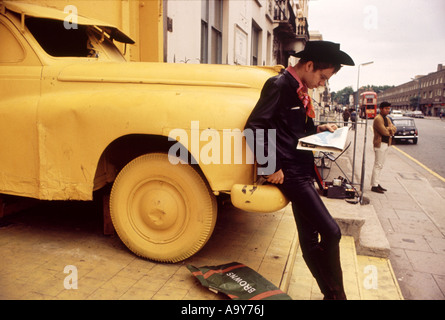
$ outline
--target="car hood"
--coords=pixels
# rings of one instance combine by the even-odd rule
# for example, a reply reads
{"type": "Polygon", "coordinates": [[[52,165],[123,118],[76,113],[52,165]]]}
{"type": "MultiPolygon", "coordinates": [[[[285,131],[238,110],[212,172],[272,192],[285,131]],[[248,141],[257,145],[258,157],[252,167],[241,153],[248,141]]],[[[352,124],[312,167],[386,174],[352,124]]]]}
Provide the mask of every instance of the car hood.
{"type": "Polygon", "coordinates": [[[95,62],[93,63],[72,64],[62,68],[58,75],[58,81],[79,82],[96,82],[119,83],[154,84],[193,86],[209,86],[243,88],[252,88],[261,89],[266,79],[277,74],[283,68],[282,66],[268,67],[235,66],[223,65],[207,65],[133,62],[95,62]]]}

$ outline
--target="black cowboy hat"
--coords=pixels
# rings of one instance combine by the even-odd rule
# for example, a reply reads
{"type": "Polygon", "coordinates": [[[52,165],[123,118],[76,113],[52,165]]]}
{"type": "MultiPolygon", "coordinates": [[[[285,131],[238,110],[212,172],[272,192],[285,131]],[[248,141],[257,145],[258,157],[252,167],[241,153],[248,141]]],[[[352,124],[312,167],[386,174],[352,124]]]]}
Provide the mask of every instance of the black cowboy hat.
{"type": "Polygon", "coordinates": [[[322,62],[338,64],[354,66],[354,62],[350,56],[344,52],[340,50],[340,44],[327,41],[310,41],[306,43],[304,50],[296,53],[293,53],[290,55],[310,61],[317,62],[322,62]]]}

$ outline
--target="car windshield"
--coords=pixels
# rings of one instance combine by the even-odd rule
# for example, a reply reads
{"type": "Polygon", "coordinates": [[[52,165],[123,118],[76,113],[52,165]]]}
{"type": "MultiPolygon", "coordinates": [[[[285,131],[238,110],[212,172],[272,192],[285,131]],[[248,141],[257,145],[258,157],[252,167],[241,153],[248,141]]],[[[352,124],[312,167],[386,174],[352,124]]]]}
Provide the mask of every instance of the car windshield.
{"type": "Polygon", "coordinates": [[[78,25],[78,29],[66,29],[63,25],[63,21],[48,19],[30,17],[26,19],[26,24],[28,28],[44,50],[50,55],[56,57],[85,57],[120,61],[125,60],[120,52],[110,39],[109,39],[97,29],[93,26],[78,25]]]}
{"type": "Polygon", "coordinates": [[[414,121],[410,119],[402,119],[400,120],[394,120],[394,125],[397,126],[414,126],[414,121]]]}

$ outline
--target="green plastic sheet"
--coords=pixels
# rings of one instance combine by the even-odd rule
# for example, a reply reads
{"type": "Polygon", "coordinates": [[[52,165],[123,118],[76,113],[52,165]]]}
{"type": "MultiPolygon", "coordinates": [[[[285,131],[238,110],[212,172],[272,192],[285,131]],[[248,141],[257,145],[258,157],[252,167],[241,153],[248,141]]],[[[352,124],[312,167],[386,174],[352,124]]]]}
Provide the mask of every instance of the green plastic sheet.
{"type": "Polygon", "coordinates": [[[190,271],[200,282],[203,286],[208,288],[213,291],[224,293],[233,300],[291,300],[291,298],[269,281],[252,269],[245,265],[237,262],[233,262],[225,265],[196,267],[188,264],[187,267],[190,271]]]}

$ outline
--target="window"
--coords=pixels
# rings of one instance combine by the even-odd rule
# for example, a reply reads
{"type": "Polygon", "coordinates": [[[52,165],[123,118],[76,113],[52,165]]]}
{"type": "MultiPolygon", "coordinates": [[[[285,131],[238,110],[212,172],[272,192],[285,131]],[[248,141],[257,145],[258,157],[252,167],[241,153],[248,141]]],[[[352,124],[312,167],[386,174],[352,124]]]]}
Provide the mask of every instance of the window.
{"type": "Polygon", "coordinates": [[[258,65],[259,60],[260,44],[260,38],[261,30],[259,26],[252,20],[252,37],[251,58],[251,65],[258,65]]]}
{"type": "Polygon", "coordinates": [[[414,126],[414,121],[410,119],[393,119],[394,125],[399,126],[414,126]]]}
{"type": "Polygon", "coordinates": [[[30,17],[26,19],[26,24],[29,29],[41,46],[49,55],[57,57],[88,57],[89,51],[87,48],[88,37],[86,33],[86,27],[80,25],[78,29],[65,29],[63,25],[63,21],[30,17]]]}
{"type": "Polygon", "coordinates": [[[25,57],[24,51],[22,46],[8,28],[4,24],[0,22],[0,63],[11,63],[23,61],[25,57]]]}
{"type": "Polygon", "coordinates": [[[103,59],[108,60],[125,61],[120,51],[109,38],[100,32],[100,30],[93,26],[82,25],[78,25],[78,29],[66,29],[63,24],[63,21],[48,19],[27,17],[26,24],[28,28],[45,52],[50,55],[56,57],[78,57],[103,59]]]}
{"type": "Polygon", "coordinates": [[[222,39],[223,17],[223,0],[202,0],[201,3],[201,63],[222,64],[222,39]]]}
{"type": "Polygon", "coordinates": [[[266,60],[266,64],[269,65],[271,64],[272,44],[272,36],[270,32],[267,32],[267,47],[266,60]]]}
{"type": "Polygon", "coordinates": [[[209,1],[207,0],[202,0],[201,3],[202,8],[201,9],[201,63],[208,63],[208,36],[209,14],[209,1]]]}

